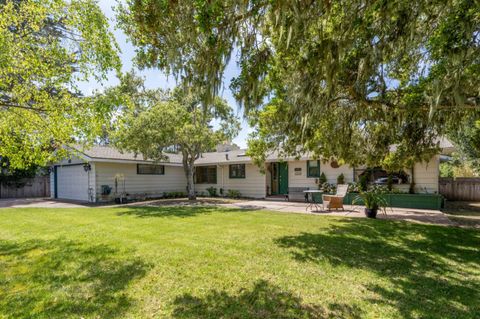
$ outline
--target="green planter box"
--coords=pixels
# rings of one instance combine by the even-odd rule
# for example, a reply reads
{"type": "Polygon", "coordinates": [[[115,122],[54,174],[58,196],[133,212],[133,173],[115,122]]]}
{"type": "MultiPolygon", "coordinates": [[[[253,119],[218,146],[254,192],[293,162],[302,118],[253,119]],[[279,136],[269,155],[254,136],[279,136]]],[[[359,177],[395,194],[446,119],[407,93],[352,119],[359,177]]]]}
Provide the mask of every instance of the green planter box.
{"type": "Polygon", "coordinates": [[[422,209],[433,209],[437,210],[441,209],[443,201],[443,197],[438,194],[388,194],[387,199],[391,207],[409,208],[422,209]]]}
{"type": "MultiPolygon", "coordinates": [[[[384,194],[390,207],[396,207],[402,208],[425,209],[432,209],[437,210],[441,209],[443,201],[443,196],[436,194],[384,194]]],[[[353,201],[358,195],[358,193],[348,193],[344,199],[344,204],[351,205],[353,201]]],[[[322,197],[323,193],[312,193],[313,197],[317,203],[322,203],[322,197]]],[[[355,204],[361,205],[364,203],[359,201],[355,204]]]]}

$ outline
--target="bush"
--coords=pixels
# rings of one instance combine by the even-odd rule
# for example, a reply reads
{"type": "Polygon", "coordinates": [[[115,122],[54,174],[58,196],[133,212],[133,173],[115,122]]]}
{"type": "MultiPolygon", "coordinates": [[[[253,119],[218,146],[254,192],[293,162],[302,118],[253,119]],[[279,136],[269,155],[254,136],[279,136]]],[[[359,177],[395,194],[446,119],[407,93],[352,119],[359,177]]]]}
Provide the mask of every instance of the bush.
{"type": "Polygon", "coordinates": [[[233,190],[229,189],[228,191],[227,189],[226,197],[233,198],[240,198],[241,196],[241,195],[240,191],[236,190],[233,190]]]}
{"type": "Polygon", "coordinates": [[[360,191],[360,187],[359,183],[355,182],[352,182],[348,184],[348,192],[351,193],[359,193],[360,191]]]}
{"type": "Polygon", "coordinates": [[[386,194],[390,193],[390,191],[387,186],[381,185],[372,185],[370,189],[370,192],[378,194],[386,194]]]}
{"type": "Polygon", "coordinates": [[[321,184],[319,189],[323,191],[325,193],[335,193],[336,189],[336,186],[327,182],[326,182],[322,184],[321,184]]]}
{"type": "Polygon", "coordinates": [[[112,189],[113,188],[108,185],[101,185],[101,195],[110,195],[112,190],[112,189]]]}
{"type": "Polygon", "coordinates": [[[360,177],[359,184],[360,191],[364,191],[363,192],[367,191],[368,185],[368,177],[365,175],[363,175],[360,177]]]}
{"type": "Polygon", "coordinates": [[[210,197],[217,197],[217,189],[214,187],[210,187],[206,189],[210,197]]]}
{"type": "Polygon", "coordinates": [[[163,197],[166,198],[181,198],[186,197],[186,193],[182,192],[164,192],[163,197]]]}
{"type": "Polygon", "coordinates": [[[322,185],[327,182],[327,180],[326,176],[324,172],[322,172],[319,178],[319,185],[322,185]]]}
{"type": "Polygon", "coordinates": [[[387,179],[387,187],[390,192],[393,188],[393,178],[392,174],[388,174],[387,179]]]}
{"type": "Polygon", "coordinates": [[[337,185],[340,184],[345,184],[345,177],[343,173],[341,173],[337,178],[337,185]]]}

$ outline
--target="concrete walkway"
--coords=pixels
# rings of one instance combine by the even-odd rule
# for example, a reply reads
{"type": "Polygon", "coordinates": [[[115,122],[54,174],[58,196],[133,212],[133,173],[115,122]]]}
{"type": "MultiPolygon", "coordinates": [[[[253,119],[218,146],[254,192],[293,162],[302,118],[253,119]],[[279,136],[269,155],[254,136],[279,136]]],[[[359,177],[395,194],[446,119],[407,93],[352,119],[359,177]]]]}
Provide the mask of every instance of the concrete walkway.
{"type": "MultiPolygon", "coordinates": [[[[307,210],[308,203],[304,203],[279,201],[252,200],[233,203],[222,204],[218,204],[219,206],[246,209],[258,209],[282,212],[310,214],[365,218],[364,210],[364,206],[355,206],[345,205],[345,211],[327,211],[321,210],[321,204],[319,207],[320,211],[315,208],[310,208],[307,210]]],[[[396,208],[388,208],[386,214],[386,215],[380,212],[377,215],[377,219],[403,220],[407,221],[452,226],[456,224],[449,219],[447,215],[437,210],[410,209],[396,208]]]]}
{"type": "Polygon", "coordinates": [[[83,202],[71,201],[63,201],[53,200],[49,198],[17,198],[13,199],[0,199],[0,208],[28,208],[32,207],[39,208],[70,208],[91,207],[88,203],[83,202]]]}

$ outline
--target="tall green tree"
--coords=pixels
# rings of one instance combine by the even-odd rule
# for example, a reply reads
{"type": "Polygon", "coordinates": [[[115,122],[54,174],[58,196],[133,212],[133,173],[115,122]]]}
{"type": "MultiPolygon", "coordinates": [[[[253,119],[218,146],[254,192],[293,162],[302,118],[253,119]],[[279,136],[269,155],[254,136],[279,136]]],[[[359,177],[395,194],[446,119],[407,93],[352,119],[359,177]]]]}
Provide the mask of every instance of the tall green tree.
{"type": "Polygon", "coordinates": [[[455,161],[457,167],[461,164],[471,166],[476,174],[480,174],[480,120],[478,114],[475,116],[471,116],[461,125],[454,125],[448,129],[448,138],[453,142],[457,149],[456,159],[455,161]]]}
{"type": "Polygon", "coordinates": [[[184,1],[129,0],[118,8],[119,24],[139,50],[136,59],[140,67],[156,67],[174,74],[187,85],[206,88],[203,98],[208,102],[221,88],[224,69],[234,53],[241,73],[231,84],[236,97],[243,106],[256,131],[249,146],[251,154],[260,160],[265,152],[278,148],[289,154],[308,151],[324,157],[334,157],[352,164],[385,165],[392,167],[408,166],[411,162],[427,157],[437,150],[436,137],[445,133],[446,124],[459,122],[480,104],[480,2],[471,0],[428,1],[423,0],[412,2],[403,0],[279,1],[196,0],[184,1]]]}
{"type": "Polygon", "coordinates": [[[79,82],[88,80],[99,81],[104,80],[108,72],[120,69],[117,46],[113,36],[108,29],[108,21],[94,0],[0,0],[0,155],[8,157],[11,168],[23,168],[35,164],[45,165],[49,162],[65,155],[66,150],[60,147],[74,142],[89,143],[100,131],[103,123],[108,120],[110,109],[82,96],[77,87],[79,82]]]}
{"type": "Polygon", "coordinates": [[[187,192],[190,200],[196,199],[194,180],[194,162],[204,152],[214,149],[216,145],[230,140],[237,135],[239,128],[239,121],[226,101],[219,97],[214,98],[212,102],[205,104],[198,94],[178,89],[168,92],[144,89],[142,80],[130,73],[122,78],[122,82],[118,87],[107,90],[106,95],[118,102],[118,109],[117,120],[112,124],[113,131],[110,137],[111,142],[121,150],[133,152],[151,160],[160,161],[168,159],[166,153],[174,147],[182,156],[182,162],[187,182],[187,192]]]}

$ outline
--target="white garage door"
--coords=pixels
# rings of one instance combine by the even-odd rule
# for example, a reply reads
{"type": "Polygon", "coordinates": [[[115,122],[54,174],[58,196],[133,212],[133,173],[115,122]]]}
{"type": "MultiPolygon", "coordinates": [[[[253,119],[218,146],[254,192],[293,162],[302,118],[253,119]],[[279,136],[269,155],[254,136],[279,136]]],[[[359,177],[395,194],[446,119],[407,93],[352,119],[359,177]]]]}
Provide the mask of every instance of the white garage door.
{"type": "Polygon", "coordinates": [[[87,201],[89,200],[88,195],[88,173],[84,169],[83,165],[77,165],[73,166],[61,166],[57,167],[57,197],[61,199],[69,199],[87,201]]]}

